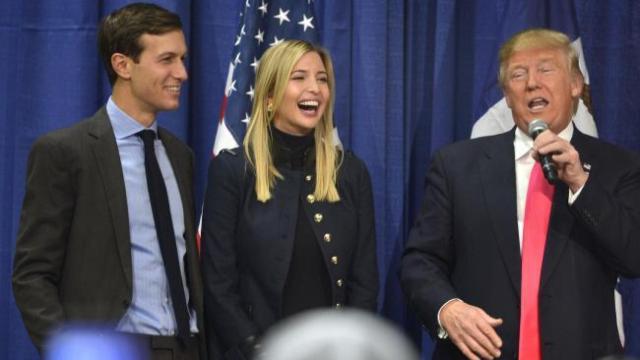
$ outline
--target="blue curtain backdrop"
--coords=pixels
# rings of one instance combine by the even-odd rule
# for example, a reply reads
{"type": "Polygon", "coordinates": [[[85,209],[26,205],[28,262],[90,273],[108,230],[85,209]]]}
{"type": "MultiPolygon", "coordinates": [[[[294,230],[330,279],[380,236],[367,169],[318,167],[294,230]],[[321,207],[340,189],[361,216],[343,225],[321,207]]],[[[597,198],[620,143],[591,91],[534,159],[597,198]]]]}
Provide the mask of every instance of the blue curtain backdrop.
{"type": "MultiPolygon", "coordinates": [[[[397,281],[398,260],[407,233],[422,196],[424,176],[432,153],[442,145],[468,137],[477,115],[474,111],[488,76],[494,76],[495,66],[489,64],[505,34],[498,24],[525,0],[425,0],[419,1],[315,0],[317,28],[323,45],[332,52],[337,74],[336,122],[345,147],[354,150],[367,164],[373,178],[381,276],[380,312],[400,324],[420,344],[422,336],[419,326],[406,309],[397,281]]],[[[26,157],[33,141],[45,132],[71,124],[93,113],[107,98],[110,90],[96,50],[96,24],[105,14],[131,1],[39,0],[1,0],[0,7],[0,188],[2,203],[0,215],[0,359],[33,359],[38,358],[25,332],[11,292],[10,277],[18,220],[24,190],[26,157]]],[[[576,17],[589,69],[595,116],[601,138],[640,151],[640,0],[601,1],[575,0],[576,17]]],[[[193,148],[197,161],[196,194],[200,202],[239,16],[244,0],[168,0],[155,2],[181,14],[189,47],[189,80],[180,111],[161,115],[160,123],[174,132],[193,148]]],[[[640,286],[637,281],[626,281],[621,285],[625,306],[628,352],[640,357],[640,286]]],[[[429,341],[425,341],[424,359],[429,359],[429,341]]],[[[545,5],[557,0],[540,1],[544,12],[545,5]]]]}

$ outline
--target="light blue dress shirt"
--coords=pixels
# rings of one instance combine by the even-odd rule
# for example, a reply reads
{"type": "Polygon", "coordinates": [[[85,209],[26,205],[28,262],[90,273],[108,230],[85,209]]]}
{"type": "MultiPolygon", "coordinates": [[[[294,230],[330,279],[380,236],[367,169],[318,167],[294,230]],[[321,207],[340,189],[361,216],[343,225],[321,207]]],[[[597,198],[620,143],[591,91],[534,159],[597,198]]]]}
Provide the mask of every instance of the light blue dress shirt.
{"type": "MultiPolygon", "coordinates": [[[[175,335],[177,327],[172,305],[169,286],[157,237],[147,185],[144,161],[144,145],[137,133],[147,128],[122,111],[110,98],[107,103],[106,108],[115,136],[124,178],[130,231],[133,280],[132,300],[128,310],[118,324],[117,329],[124,332],[168,336],[175,335]]],[[[184,236],[185,230],[183,207],[176,178],[165,149],[161,141],[157,138],[154,143],[156,155],[165,183],[168,195],[180,266],[186,300],[189,304],[189,294],[186,287],[184,258],[186,247],[184,236]]],[[[194,311],[190,309],[190,328],[193,333],[197,332],[196,320],[194,311]]],[[[149,128],[157,133],[157,125],[155,121],[149,128]]]]}

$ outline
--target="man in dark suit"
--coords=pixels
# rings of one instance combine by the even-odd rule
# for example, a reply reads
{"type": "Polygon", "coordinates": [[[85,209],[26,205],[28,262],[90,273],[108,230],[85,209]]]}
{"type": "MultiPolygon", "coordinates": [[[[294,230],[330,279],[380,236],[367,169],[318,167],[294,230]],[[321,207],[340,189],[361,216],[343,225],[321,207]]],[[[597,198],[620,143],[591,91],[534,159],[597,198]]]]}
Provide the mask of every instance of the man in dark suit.
{"type": "Polygon", "coordinates": [[[177,15],[158,6],[149,4],[131,4],[113,12],[102,21],[99,30],[99,46],[113,90],[107,104],[91,117],[71,127],[47,134],[36,141],[29,156],[26,190],[16,248],[13,277],[14,294],[28,332],[40,351],[59,327],[68,322],[105,323],[122,332],[127,333],[149,349],[153,358],[168,353],[190,359],[205,358],[202,312],[202,287],[195,238],[195,220],[192,188],[193,156],[189,148],[169,132],[157,126],[156,113],[178,108],[181,85],[187,78],[184,60],[187,51],[181,21],[177,15]],[[141,130],[151,135],[145,141],[155,157],[160,173],[156,178],[164,179],[166,218],[170,220],[167,245],[173,244],[174,267],[170,268],[158,228],[149,175],[145,168],[145,151],[141,130]],[[176,305],[182,303],[184,312],[178,313],[176,305]]]}
{"type": "Polygon", "coordinates": [[[591,359],[622,352],[615,321],[613,292],[618,275],[640,276],[640,158],[635,154],[580,133],[572,124],[571,117],[583,85],[576,54],[565,34],[543,29],[533,29],[517,34],[503,45],[500,52],[500,81],[517,126],[504,134],[461,142],[445,147],[435,155],[427,179],[425,202],[408,240],[402,261],[402,286],[411,305],[430,333],[438,338],[434,359],[482,358],[557,359],[591,359]],[[542,173],[535,161],[546,154],[557,169],[558,181],[553,187],[535,179],[536,184],[551,190],[542,197],[548,204],[546,216],[540,212],[545,206],[530,206],[529,193],[542,193],[534,187],[534,174],[542,173]],[[549,127],[533,140],[528,134],[528,125],[535,119],[542,119],[549,127]],[[532,254],[538,252],[538,269],[530,267],[532,254]],[[543,242],[532,242],[538,232],[543,242]],[[547,225],[529,226],[539,220],[547,225]]]}

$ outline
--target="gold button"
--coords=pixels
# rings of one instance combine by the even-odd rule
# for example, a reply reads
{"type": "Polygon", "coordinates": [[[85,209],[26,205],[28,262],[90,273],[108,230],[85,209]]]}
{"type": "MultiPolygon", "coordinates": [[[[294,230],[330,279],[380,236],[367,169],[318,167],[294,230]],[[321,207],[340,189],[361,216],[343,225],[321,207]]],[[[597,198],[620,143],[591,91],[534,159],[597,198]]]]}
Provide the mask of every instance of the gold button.
{"type": "Polygon", "coordinates": [[[305,177],[305,181],[310,182],[312,180],[312,176],[310,175],[306,175],[305,177]]]}
{"type": "Polygon", "coordinates": [[[314,220],[316,223],[320,223],[323,219],[323,215],[320,213],[316,213],[314,216],[314,220]]]}
{"type": "Polygon", "coordinates": [[[332,238],[330,233],[325,233],[323,237],[323,240],[328,243],[332,241],[332,238]]]}
{"type": "Polygon", "coordinates": [[[331,262],[335,265],[339,264],[338,263],[338,256],[332,256],[331,258],[331,262]]]}
{"type": "Polygon", "coordinates": [[[340,309],[342,308],[342,304],[340,303],[336,303],[335,306],[336,309],[340,309]]]}
{"type": "Polygon", "coordinates": [[[315,201],[315,196],[312,194],[308,194],[306,198],[307,202],[311,204],[313,204],[315,201]]]}
{"type": "Polygon", "coordinates": [[[336,284],[338,287],[342,287],[344,283],[342,279],[338,279],[336,282],[336,284]]]}

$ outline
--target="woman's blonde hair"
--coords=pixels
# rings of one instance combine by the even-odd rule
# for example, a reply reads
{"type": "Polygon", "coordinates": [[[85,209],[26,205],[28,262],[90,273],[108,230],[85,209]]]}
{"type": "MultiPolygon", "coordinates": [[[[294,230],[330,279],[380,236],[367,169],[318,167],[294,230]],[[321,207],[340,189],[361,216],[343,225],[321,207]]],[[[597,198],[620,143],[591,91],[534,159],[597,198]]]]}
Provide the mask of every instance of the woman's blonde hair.
{"type": "Polygon", "coordinates": [[[330,92],[330,96],[326,105],[324,113],[314,130],[316,180],[314,194],[316,200],[334,202],[341,200],[336,185],[337,173],[341,160],[340,154],[333,141],[333,112],[335,88],[335,78],[332,63],[328,52],[322,48],[301,40],[288,40],[270,48],[262,56],[257,70],[255,86],[255,93],[252,110],[251,119],[243,142],[245,155],[255,172],[256,181],[255,188],[258,201],[265,202],[270,199],[277,178],[284,178],[274,165],[272,153],[272,136],[270,127],[277,109],[280,107],[292,70],[303,55],[310,52],[315,52],[320,56],[327,73],[327,81],[330,92]]]}

